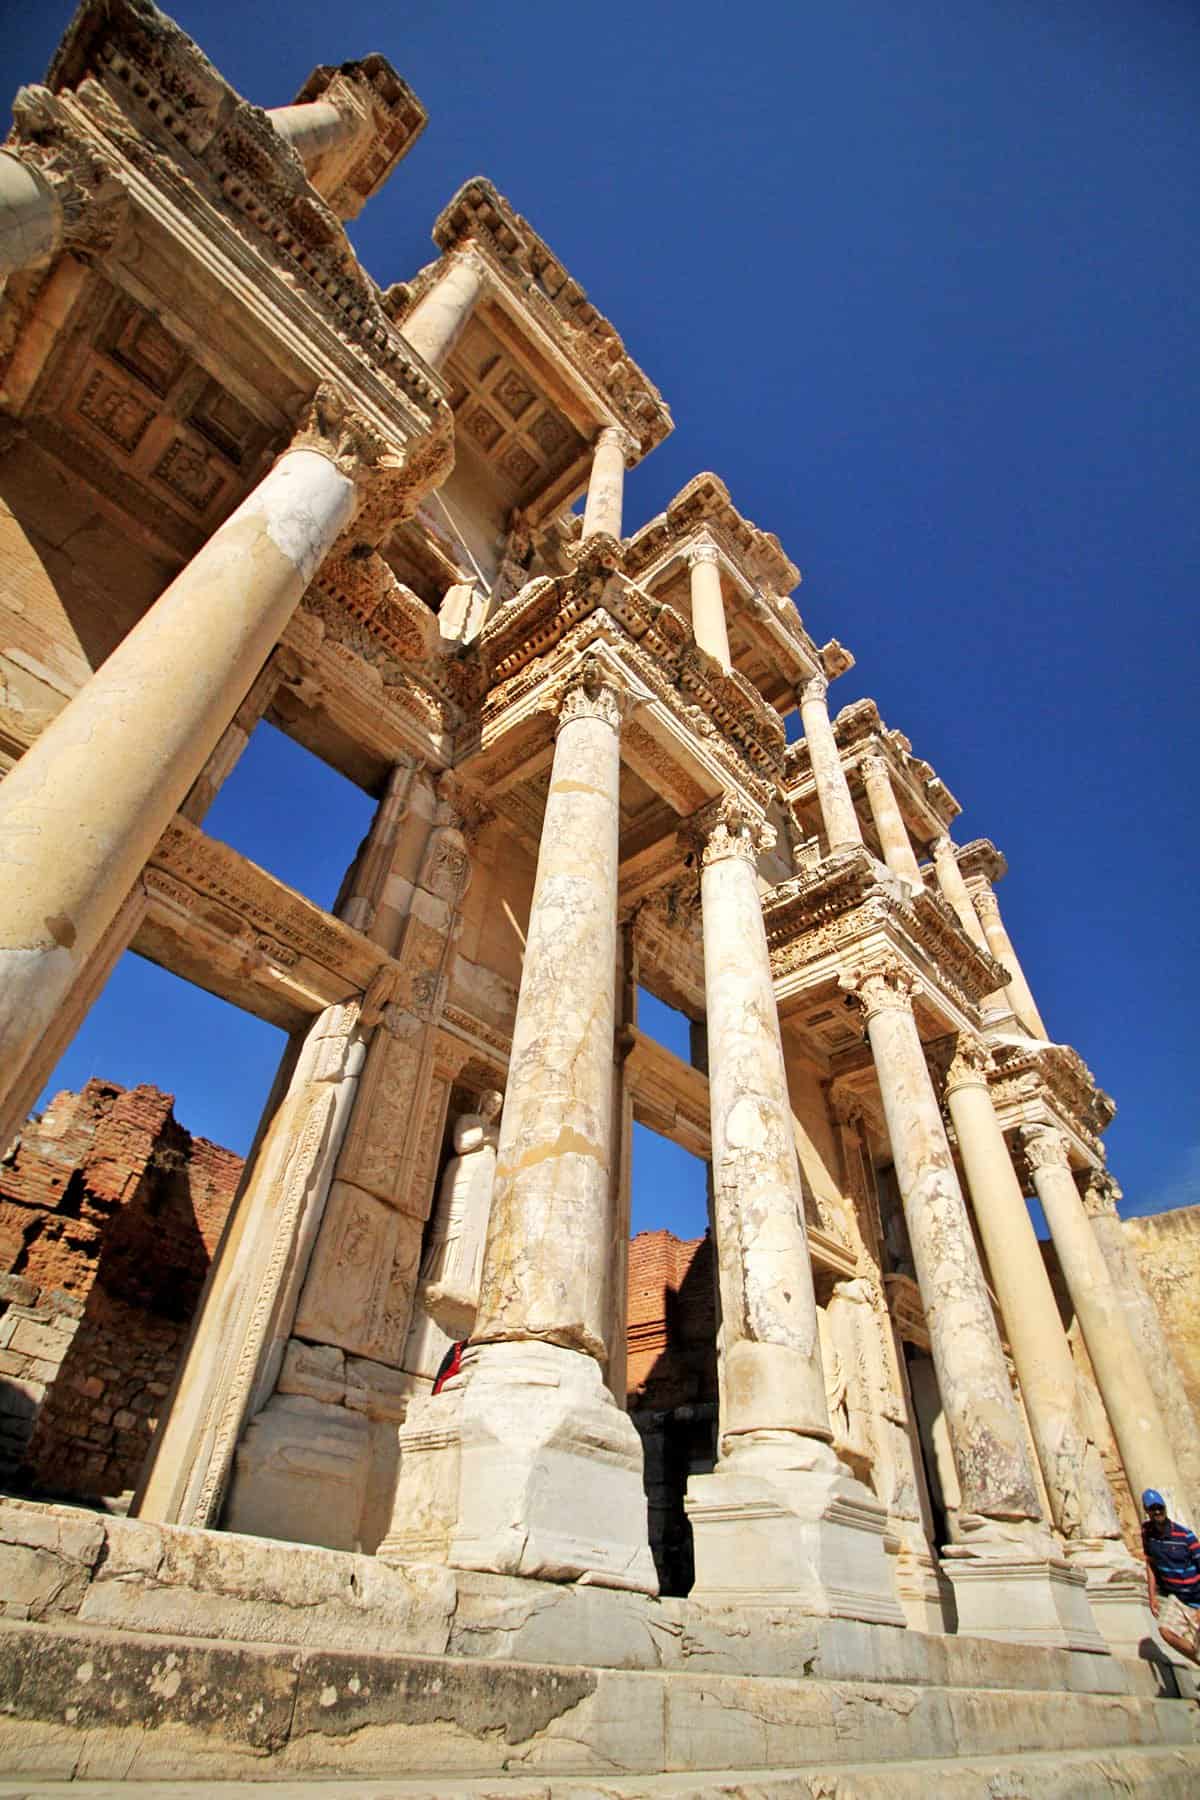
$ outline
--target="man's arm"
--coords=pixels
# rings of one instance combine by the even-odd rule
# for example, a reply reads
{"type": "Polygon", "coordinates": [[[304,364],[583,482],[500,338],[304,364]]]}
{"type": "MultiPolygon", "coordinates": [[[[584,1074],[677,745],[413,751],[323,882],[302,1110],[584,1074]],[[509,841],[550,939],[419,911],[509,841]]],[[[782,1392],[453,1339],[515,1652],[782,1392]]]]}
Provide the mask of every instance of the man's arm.
{"type": "Polygon", "coordinates": [[[1148,1590],[1148,1602],[1152,1615],[1157,1617],[1159,1608],[1157,1585],[1154,1570],[1148,1557],[1146,1563],[1148,1590]]]}

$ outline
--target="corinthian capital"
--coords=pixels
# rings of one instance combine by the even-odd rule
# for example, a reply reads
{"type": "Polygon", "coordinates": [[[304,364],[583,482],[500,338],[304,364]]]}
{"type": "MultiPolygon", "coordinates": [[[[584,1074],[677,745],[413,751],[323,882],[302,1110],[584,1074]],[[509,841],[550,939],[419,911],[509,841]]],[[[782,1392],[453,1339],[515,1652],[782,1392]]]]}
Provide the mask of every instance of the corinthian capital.
{"type": "Polygon", "coordinates": [[[756,814],[735,794],[727,793],[692,817],[691,826],[701,845],[702,866],[706,867],[730,857],[739,857],[754,865],[759,854],[774,847],[777,836],[775,829],[756,814]]]}
{"type": "Polygon", "coordinates": [[[21,87],[13,103],[14,135],[8,149],[44,187],[56,248],[66,248],[78,254],[101,254],[111,247],[125,214],[129,196],[98,146],[83,136],[60,115],[54,96],[44,86],[21,87]]]}
{"type": "Polygon", "coordinates": [[[703,539],[690,547],[687,553],[687,562],[689,568],[707,564],[719,566],[720,560],[720,555],[716,544],[707,539],[703,539]]]}
{"type": "Polygon", "coordinates": [[[861,757],[858,765],[861,776],[864,782],[881,779],[890,782],[890,774],[887,761],[880,753],[872,752],[861,757]]]}
{"type": "Polygon", "coordinates": [[[1089,1168],[1083,1175],[1081,1190],[1084,1207],[1089,1217],[1117,1216],[1117,1202],[1122,1198],[1122,1190],[1116,1181],[1105,1169],[1089,1168]]]}
{"type": "Polygon", "coordinates": [[[878,1013],[888,1010],[912,1011],[912,996],[918,984],[913,972],[896,960],[889,959],[849,970],[838,977],[838,986],[857,1001],[868,1021],[878,1013]]]}
{"type": "Polygon", "coordinates": [[[805,682],[800,690],[800,700],[801,704],[814,701],[825,702],[827,698],[829,682],[824,673],[818,671],[811,675],[805,682]]]}
{"type": "Polygon", "coordinates": [[[971,897],[977,913],[981,917],[986,916],[999,920],[999,903],[990,886],[984,885],[975,888],[972,892],[971,897]]]}
{"type": "Polygon", "coordinates": [[[572,722],[582,719],[599,719],[618,732],[623,714],[627,709],[629,697],[612,665],[594,652],[586,655],[580,666],[568,680],[558,709],[556,733],[572,722]]]}
{"type": "Polygon", "coordinates": [[[1035,1171],[1060,1167],[1069,1172],[1069,1159],[1066,1143],[1060,1132],[1051,1127],[1040,1125],[1028,1125],[1021,1128],[1020,1135],[1022,1146],[1031,1168],[1035,1171]]]}
{"type": "Polygon", "coordinates": [[[319,383],[300,417],[289,448],[311,450],[328,458],[356,487],[360,502],[352,533],[357,541],[376,546],[396,521],[412,512],[425,494],[442,480],[453,465],[452,416],[445,407],[432,432],[402,444],[389,439],[352,405],[342,391],[330,382],[319,383]]]}
{"type": "Polygon", "coordinates": [[[597,434],[595,441],[595,449],[610,448],[619,449],[623,459],[627,464],[637,448],[634,438],[624,427],[616,424],[610,424],[603,427],[597,434]]]}
{"type": "Polygon", "coordinates": [[[966,1032],[960,1032],[955,1042],[954,1051],[946,1072],[945,1087],[947,1094],[961,1087],[972,1086],[988,1087],[988,1072],[993,1068],[993,1060],[987,1045],[980,1039],[966,1032]]]}

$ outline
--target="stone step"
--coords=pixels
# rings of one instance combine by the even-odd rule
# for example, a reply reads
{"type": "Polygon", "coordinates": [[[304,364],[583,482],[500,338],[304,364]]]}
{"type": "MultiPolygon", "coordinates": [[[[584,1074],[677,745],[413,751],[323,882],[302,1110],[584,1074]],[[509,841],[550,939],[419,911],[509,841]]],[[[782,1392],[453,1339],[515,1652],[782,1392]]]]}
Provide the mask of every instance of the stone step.
{"type": "Polygon", "coordinates": [[[1114,1751],[1037,1752],[1014,1755],[879,1763],[828,1764],[792,1769],[758,1769],[639,1775],[633,1778],[556,1776],[550,1779],[522,1774],[453,1779],[452,1788],[444,1776],[373,1780],[168,1781],[0,1781],[0,1800],[252,1800],[256,1792],[262,1800],[603,1800],[849,1800],[1018,1800],[1109,1800],[1127,1800],[1131,1792],[1152,1795],[1158,1800],[1190,1800],[1200,1789],[1200,1750],[1128,1748],[1114,1751]]]}
{"type": "Polygon", "coordinates": [[[814,1766],[1088,1750],[1099,1757],[1136,1748],[1200,1753],[1200,1709],[1191,1701],[1127,1694],[961,1687],[772,1676],[625,1670],[397,1654],[332,1652],[26,1624],[0,1628],[0,1770],[41,1779],[210,1779],[443,1776],[461,1780],[522,1772],[539,1780],[588,1775],[602,1784],[669,1771],[794,1770],[814,1766]]]}

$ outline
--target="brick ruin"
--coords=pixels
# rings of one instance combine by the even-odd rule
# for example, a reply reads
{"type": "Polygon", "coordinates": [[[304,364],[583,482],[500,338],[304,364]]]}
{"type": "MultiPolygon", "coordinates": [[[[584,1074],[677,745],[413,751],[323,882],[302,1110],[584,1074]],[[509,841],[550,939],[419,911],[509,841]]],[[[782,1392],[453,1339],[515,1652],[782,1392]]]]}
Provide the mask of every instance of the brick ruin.
{"type": "Polygon", "coordinates": [[[128,1089],[94,1078],[77,1094],[65,1091],[10,1145],[0,1167],[0,1477],[7,1485],[69,1496],[117,1499],[135,1487],[241,1173],[242,1158],[180,1126],[173,1114],[174,1097],[146,1084],[128,1089]]]}

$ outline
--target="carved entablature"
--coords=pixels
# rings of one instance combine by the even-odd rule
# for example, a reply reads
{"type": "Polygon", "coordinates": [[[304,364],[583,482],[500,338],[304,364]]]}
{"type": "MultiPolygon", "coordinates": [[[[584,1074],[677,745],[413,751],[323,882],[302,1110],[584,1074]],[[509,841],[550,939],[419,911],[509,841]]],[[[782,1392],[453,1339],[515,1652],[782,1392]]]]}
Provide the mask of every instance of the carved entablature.
{"type": "Polygon", "coordinates": [[[795,691],[821,664],[822,652],[808,634],[789,595],[800,579],[799,571],[785,555],[777,537],[760,529],[735,509],[724,483],[713,473],[695,476],[662,513],[634,534],[624,545],[624,572],[657,600],[671,605],[683,618],[690,618],[690,574],[693,563],[706,558],[719,569],[730,650],[736,672],[784,714],[795,704],[795,691]]]}
{"type": "Polygon", "coordinates": [[[692,1017],[703,1018],[706,1006],[702,924],[698,887],[693,873],[689,879],[662,888],[638,905],[633,915],[633,940],[643,983],[659,997],[692,1017]]]}
{"type": "Polygon", "coordinates": [[[1000,981],[1000,965],[965,936],[940,898],[889,879],[865,850],[853,849],[825,859],[815,869],[778,885],[763,897],[764,916],[779,1000],[785,1014],[797,1016],[836,990],[839,978],[853,966],[869,961],[874,953],[900,958],[914,976],[917,1014],[927,1036],[949,1029],[978,1031],[981,1021],[980,1004],[1000,981]]]}
{"type": "MultiPolygon", "coordinates": [[[[644,456],[668,435],[674,422],[657,388],[629,356],[615,328],[596,309],[533,228],[486,179],[477,176],[463,185],[436,221],[432,237],[447,255],[469,244],[486,259],[495,285],[515,302],[517,313],[530,319],[599,400],[599,417],[615,418],[635,440],[635,456],[644,456]]],[[[434,262],[408,285],[395,314],[401,322],[437,277],[441,265],[434,262]]]]}
{"type": "Polygon", "coordinates": [[[958,865],[965,879],[982,879],[990,884],[1002,878],[1007,872],[1007,860],[989,839],[979,838],[971,841],[957,850],[958,865]]]}
{"type": "MultiPolygon", "coordinates": [[[[215,246],[214,211],[232,230],[222,249],[232,264],[226,287],[233,295],[243,275],[262,283],[266,264],[279,281],[269,297],[302,330],[318,317],[355,356],[362,379],[385,384],[392,402],[409,412],[408,434],[425,430],[447,407],[439,387],[387,318],[377,286],[362,269],[339,218],[313,186],[299,157],[262,110],[241,98],[184,32],[147,0],[108,0],[105,5],[80,8],[55,57],[44,90],[38,90],[37,124],[17,124],[17,141],[91,140],[113,158],[120,177],[137,199],[146,180],[181,218],[172,233],[183,240],[199,229],[215,246]],[[260,266],[252,276],[244,252],[248,246],[260,266]]],[[[411,94],[398,113],[415,126],[419,104],[411,94]]]]}
{"type": "Polygon", "coordinates": [[[712,659],[698,651],[683,620],[673,610],[654,601],[636,585],[585,558],[568,577],[535,579],[488,623],[477,642],[480,655],[493,680],[481,713],[484,730],[541,681],[551,661],[557,662],[587,634],[599,611],[651,693],[676,715],[683,729],[699,740],[705,755],[725,764],[762,807],[773,794],[783,763],[785,736],[780,718],[736,672],[727,676],[712,659]]]}
{"type": "Polygon", "coordinates": [[[1049,1124],[1065,1133],[1080,1163],[1102,1161],[1101,1136],[1117,1113],[1114,1101],[1096,1083],[1091,1071],[1075,1051],[1068,1046],[1023,1040],[1011,1042],[1000,1041],[990,1044],[995,1068],[989,1079],[993,1102],[1006,1133],[1022,1125],[1049,1124]]]}
{"type": "Polygon", "coordinates": [[[925,760],[915,755],[907,735],[884,724],[873,701],[865,698],[841,710],[833,722],[836,741],[846,763],[873,755],[884,757],[898,803],[916,843],[924,844],[941,835],[961,812],[961,805],[925,760]]]}
{"type": "Polygon", "coordinates": [[[375,52],[363,59],[339,65],[320,65],[314,70],[295,97],[294,105],[324,100],[349,116],[361,118],[362,128],[348,145],[336,145],[322,152],[307,165],[309,180],[341,220],[356,219],[367,200],[377,193],[429,123],[426,109],[385,57],[375,52]]]}

